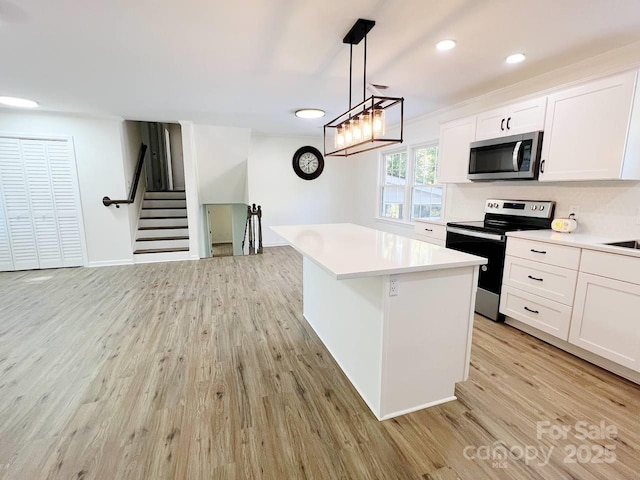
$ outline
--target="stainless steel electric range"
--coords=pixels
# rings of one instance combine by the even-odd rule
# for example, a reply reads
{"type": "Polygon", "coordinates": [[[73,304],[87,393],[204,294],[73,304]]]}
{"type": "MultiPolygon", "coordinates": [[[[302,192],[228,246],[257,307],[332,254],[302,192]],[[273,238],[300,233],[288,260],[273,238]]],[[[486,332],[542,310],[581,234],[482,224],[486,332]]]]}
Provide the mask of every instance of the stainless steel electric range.
{"type": "Polygon", "coordinates": [[[508,200],[488,199],[485,204],[485,220],[480,222],[455,222],[447,223],[446,247],[487,258],[488,264],[481,267],[476,300],[476,312],[495,321],[504,321],[504,316],[499,313],[499,305],[504,263],[506,251],[506,233],[510,231],[545,229],[550,229],[556,203],[552,201],[508,200]]]}

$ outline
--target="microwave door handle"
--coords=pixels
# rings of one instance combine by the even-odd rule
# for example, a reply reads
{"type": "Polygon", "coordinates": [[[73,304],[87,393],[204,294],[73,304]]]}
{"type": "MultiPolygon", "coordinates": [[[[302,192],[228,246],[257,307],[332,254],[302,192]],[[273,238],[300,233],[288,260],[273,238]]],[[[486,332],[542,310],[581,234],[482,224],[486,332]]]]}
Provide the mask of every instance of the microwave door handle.
{"type": "Polygon", "coordinates": [[[515,146],[512,157],[513,165],[513,171],[518,173],[519,169],[519,162],[520,150],[522,143],[522,141],[518,141],[515,146]]]}

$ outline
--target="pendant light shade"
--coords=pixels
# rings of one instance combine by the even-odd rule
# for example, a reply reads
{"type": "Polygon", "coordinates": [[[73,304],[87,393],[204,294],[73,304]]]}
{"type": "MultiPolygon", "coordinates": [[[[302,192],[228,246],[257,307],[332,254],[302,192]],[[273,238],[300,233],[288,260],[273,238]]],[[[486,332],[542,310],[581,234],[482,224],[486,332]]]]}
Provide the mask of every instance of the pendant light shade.
{"type": "Polygon", "coordinates": [[[373,95],[366,99],[366,81],[367,35],[376,23],[370,20],[359,19],[343,39],[343,43],[350,44],[349,109],[324,126],[325,156],[347,156],[379,148],[396,143],[403,143],[403,110],[404,98],[373,95]],[[352,79],[353,45],[357,45],[364,39],[363,98],[362,102],[352,107],[352,79]],[[392,121],[394,126],[393,131],[398,133],[392,137],[387,135],[387,121],[392,121]]]}

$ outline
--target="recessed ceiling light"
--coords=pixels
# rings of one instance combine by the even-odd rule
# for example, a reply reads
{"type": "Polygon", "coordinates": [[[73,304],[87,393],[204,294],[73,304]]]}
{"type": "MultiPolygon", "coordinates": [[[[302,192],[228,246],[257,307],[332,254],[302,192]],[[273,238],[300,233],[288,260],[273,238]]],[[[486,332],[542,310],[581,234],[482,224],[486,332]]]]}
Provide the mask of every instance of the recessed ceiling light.
{"type": "Polygon", "coordinates": [[[28,108],[34,108],[38,107],[38,103],[34,101],[26,99],[21,98],[4,96],[0,96],[0,104],[13,107],[28,108]]]}
{"type": "Polygon", "coordinates": [[[308,119],[320,118],[325,116],[325,111],[324,111],[320,109],[300,109],[295,112],[296,117],[308,119]]]}
{"type": "Polygon", "coordinates": [[[448,40],[444,40],[437,43],[436,48],[441,51],[444,51],[452,49],[456,46],[456,41],[451,39],[446,39],[448,40]]]}
{"type": "Polygon", "coordinates": [[[519,63],[525,60],[525,55],[521,53],[517,53],[509,56],[506,58],[506,62],[512,64],[519,63]]]}

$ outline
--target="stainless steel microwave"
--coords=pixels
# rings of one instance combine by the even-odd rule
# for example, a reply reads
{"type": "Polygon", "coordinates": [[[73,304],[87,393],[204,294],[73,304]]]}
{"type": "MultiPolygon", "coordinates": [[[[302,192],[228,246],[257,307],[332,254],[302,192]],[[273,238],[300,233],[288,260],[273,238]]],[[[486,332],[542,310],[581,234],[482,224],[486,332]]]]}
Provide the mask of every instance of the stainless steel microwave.
{"type": "Polygon", "coordinates": [[[542,143],[543,131],[539,131],[524,134],[474,142],[470,143],[470,154],[468,176],[470,180],[477,181],[500,180],[532,180],[537,179],[542,143]]]}

